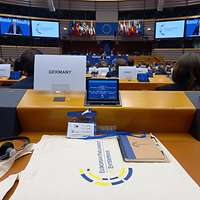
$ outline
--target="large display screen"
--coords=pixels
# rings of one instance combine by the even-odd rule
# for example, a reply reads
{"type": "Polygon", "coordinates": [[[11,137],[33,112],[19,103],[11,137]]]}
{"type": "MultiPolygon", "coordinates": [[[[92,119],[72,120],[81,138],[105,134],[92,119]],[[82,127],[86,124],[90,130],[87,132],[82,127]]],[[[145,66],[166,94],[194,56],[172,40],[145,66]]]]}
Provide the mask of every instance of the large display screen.
{"type": "Polygon", "coordinates": [[[47,21],[39,21],[33,20],[31,21],[32,25],[32,36],[35,37],[44,37],[55,38],[59,38],[59,22],[47,21]]]}
{"type": "Polygon", "coordinates": [[[30,20],[17,18],[1,17],[0,18],[0,33],[1,35],[16,36],[30,36],[30,20]]]}
{"type": "Polygon", "coordinates": [[[176,21],[168,21],[156,22],[155,38],[157,39],[174,38],[180,38],[184,37],[184,30],[185,24],[185,20],[178,20],[176,21]]]}
{"type": "Polygon", "coordinates": [[[198,18],[199,19],[195,18],[197,19],[190,19],[186,20],[186,29],[185,36],[188,37],[199,37],[200,35],[200,19],[198,18]]]}

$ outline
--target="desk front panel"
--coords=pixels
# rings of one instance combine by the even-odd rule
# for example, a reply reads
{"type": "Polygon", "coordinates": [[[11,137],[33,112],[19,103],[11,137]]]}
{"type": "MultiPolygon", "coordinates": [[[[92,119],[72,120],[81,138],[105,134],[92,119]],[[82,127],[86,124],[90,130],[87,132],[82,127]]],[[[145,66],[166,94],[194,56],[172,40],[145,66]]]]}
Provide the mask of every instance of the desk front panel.
{"type": "MultiPolygon", "coordinates": [[[[143,130],[157,132],[187,132],[191,124],[195,112],[195,108],[183,92],[172,92],[150,91],[121,91],[122,107],[111,107],[99,106],[92,107],[97,113],[96,121],[98,125],[115,125],[118,130],[125,130],[129,131],[132,130],[139,131],[143,130]]],[[[60,93],[60,94],[44,92],[39,92],[31,90],[28,90],[20,102],[17,109],[20,121],[24,131],[58,131],[62,132],[67,130],[67,112],[72,111],[83,111],[88,108],[84,106],[84,93],[60,93]],[[66,102],[53,102],[53,96],[62,96],[66,98],[66,102]]]]}

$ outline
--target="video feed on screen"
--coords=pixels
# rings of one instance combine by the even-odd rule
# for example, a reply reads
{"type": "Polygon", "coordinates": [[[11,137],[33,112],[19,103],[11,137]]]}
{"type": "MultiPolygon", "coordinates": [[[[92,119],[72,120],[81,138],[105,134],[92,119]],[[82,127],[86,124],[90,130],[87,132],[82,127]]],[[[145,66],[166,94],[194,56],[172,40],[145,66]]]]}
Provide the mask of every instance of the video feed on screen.
{"type": "Polygon", "coordinates": [[[90,79],[88,83],[88,100],[114,100],[118,99],[118,85],[116,80],[100,80],[90,79]]]}
{"type": "Polygon", "coordinates": [[[0,33],[1,35],[14,36],[30,36],[30,20],[17,18],[1,17],[0,18],[0,33]]]}
{"type": "Polygon", "coordinates": [[[143,21],[141,20],[123,20],[119,21],[118,29],[118,33],[120,36],[129,37],[134,36],[138,36],[142,35],[143,31],[143,21]]]}
{"type": "Polygon", "coordinates": [[[185,20],[179,20],[175,21],[168,21],[156,22],[155,38],[157,39],[174,38],[183,38],[184,36],[184,32],[185,20]]]}
{"type": "Polygon", "coordinates": [[[31,21],[32,25],[32,36],[35,37],[42,37],[55,38],[59,38],[59,22],[49,21],[41,21],[33,20],[31,21]]]}
{"type": "Polygon", "coordinates": [[[185,36],[188,37],[199,37],[200,35],[200,19],[196,19],[198,18],[194,19],[190,19],[186,20],[186,29],[185,36]]]}

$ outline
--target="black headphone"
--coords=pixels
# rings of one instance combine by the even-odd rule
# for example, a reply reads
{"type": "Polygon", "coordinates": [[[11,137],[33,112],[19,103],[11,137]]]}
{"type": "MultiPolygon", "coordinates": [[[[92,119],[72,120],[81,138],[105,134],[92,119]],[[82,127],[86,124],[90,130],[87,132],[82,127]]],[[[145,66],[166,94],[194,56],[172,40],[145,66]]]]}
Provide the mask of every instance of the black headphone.
{"type": "Polygon", "coordinates": [[[10,158],[11,155],[10,154],[12,150],[18,151],[22,150],[30,143],[30,139],[28,137],[22,136],[16,136],[12,137],[9,137],[1,139],[0,138],[0,143],[2,142],[6,142],[4,143],[0,146],[0,161],[3,160],[10,158]],[[11,142],[9,141],[13,141],[11,140],[21,140],[23,141],[23,145],[19,146],[21,147],[17,149],[14,148],[14,144],[11,142]],[[9,142],[7,142],[8,140],[9,142]]]}

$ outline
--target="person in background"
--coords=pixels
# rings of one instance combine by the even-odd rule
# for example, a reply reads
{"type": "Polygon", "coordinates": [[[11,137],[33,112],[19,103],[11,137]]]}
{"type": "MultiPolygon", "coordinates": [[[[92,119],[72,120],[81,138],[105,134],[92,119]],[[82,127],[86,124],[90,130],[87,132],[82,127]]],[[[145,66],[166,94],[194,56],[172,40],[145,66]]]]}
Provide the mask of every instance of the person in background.
{"type": "Polygon", "coordinates": [[[11,25],[9,27],[8,32],[9,34],[18,35],[23,35],[23,33],[21,27],[17,24],[17,20],[15,19],[13,19],[11,25]]]}
{"type": "Polygon", "coordinates": [[[5,62],[6,61],[2,58],[0,58],[0,64],[4,64],[5,62]]]}
{"type": "Polygon", "coordinates": [[[20,58],[20,67],[24,74],[27,78],[24,79],[15,84],[11,85],[10,88],[23,89],[33,89],[34,73],[34,63],[35,55],[38,55],[43,54],[40,50],[31,48],[32,49],[29,49],[24,52],[23,53],[20,58]]]}
{"type": "Polygon", "coordinates": [[[98,64],[97,64],[93,66],[91,70],[91,74],[93,77],[97,77],[98,73],[98,64]]]}
{"type": "Polygon", "coordinates": [[[127,61],[124,59],[120,58],[118,59],[117,59],[115,64],[112,65],[111,69],[106,75],[106,77],[118,77],[119,75],[119,68],[118,70],[119,66],[127,66],[127,61]]]}
{"type": "Polygon", "coordinates": [[[166,69],[164,65],[160,65],[159,67],[158,65],[157,71],[156,69],[155,75],[167,75],[167,73],[166,69]]]}
{"type": "Polygon", "coordinates": [[[13,70],[16,71],[22,71],[20,60],[20,58],[17,58],[14,63],[14,67],[13,70]]]}
{"type": "Polygon", "coordinates": [[[128,62],[128,66],[134,66],[134,60],[133,59],[129,59],[128,62]]]}
{"type": "Polygon", "coordinates": [[[174,68],[172,75],[172,79],[174,82],[174,84],[163,86],[162,86],[156,89],[159,90],[165,90],[184,91],[199,91],[200,89],[200,59],[199,55],[193,53],[189,53],[183,55],[179,58],[175,67],[174,68]]]}

